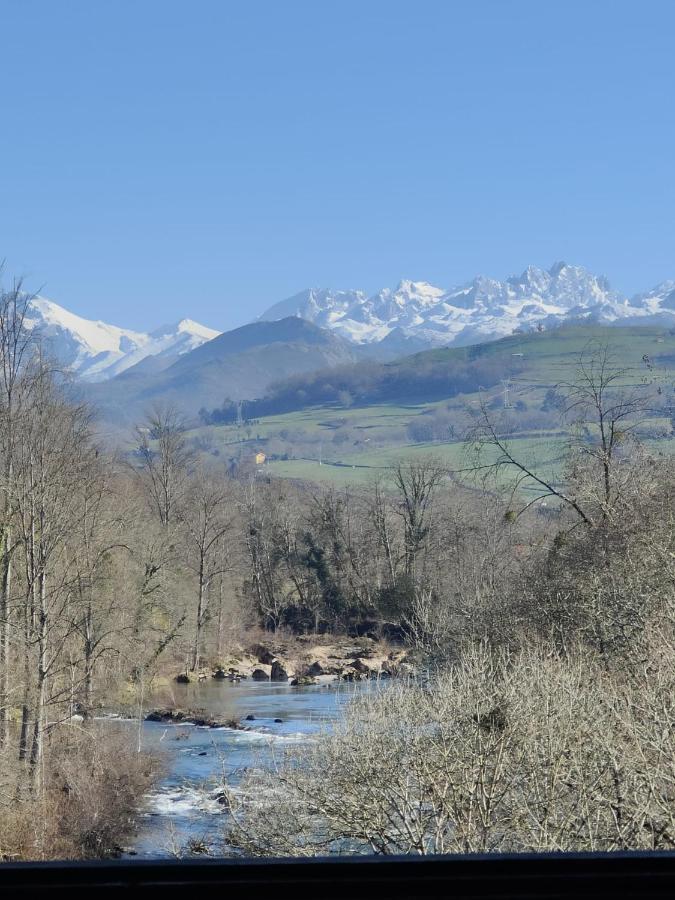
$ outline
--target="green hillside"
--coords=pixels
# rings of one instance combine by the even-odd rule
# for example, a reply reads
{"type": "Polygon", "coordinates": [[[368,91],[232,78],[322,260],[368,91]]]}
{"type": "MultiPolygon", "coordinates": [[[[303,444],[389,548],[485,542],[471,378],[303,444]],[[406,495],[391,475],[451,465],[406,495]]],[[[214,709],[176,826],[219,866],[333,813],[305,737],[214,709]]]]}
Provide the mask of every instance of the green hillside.
{"type": "Polygon", "coordinates": [[[608,327],[588,324],[564,326],[554,330],[540,333],[517,334],[492,342],[460,348],[444,348],[417,354],[409,359],[421,365],[429,360],[463,359],[468,362],[474,360],[500,360],[504,365],[506,374],[515,374],[522,365],[522,377],[526,377],[528,382],[553,383],[573,377],[580,353],[592,343],[610,346],[621,365],[640,369],[644,368],[643,355],[659,361],[670,371],[675,370],[675,335],[662,326],[626,327],[608,327]]]}
{"type": "MultiPolygon", "coordinates": [[[[551,405],[550,397],[557,384],[574,381],[581,352],[593,342],[610,347],[617,367],[630,369],[624,381],[651,387],[656,401],[644,426],[644,438],[660,451],[670,453],[675,447],[672,436],[673,392],[675,373],[675,335],[660,327],[616,328],[589,326],[571,326],[548,332],[513,336],[487,344],[429,351],[378,367],[377,371],[394,372],[397,384],[406,385],[401,373],[408,373],[407,392],[412,395],[432,370],[434,374],[433,387],[439,390],[439,375],[446,363],[454,378],[464,363],[479,379],[483,362],[492,382],[484,390],[479,382],[472,391],[456,392],[449,378],[446,397],[410,402],[334,402],[272,415],[253,417],[245,404],[241,424],[210,425],[192,430],[189,436],[199,450],[215,461],[245,464],[259,451],[266,453],[265,471],[278,476],[338,484],[359,483],[384,473],[400,458],[412,459],[431,454],[459,474],[473,465],[465,442],[481,404],[488,405],[518,453],[552,477],[560,478],[567,437],[561,426],[559,411],[551,405]]],[[[337,381],[336,372],[308,375],[314,385],[323,377],[337,381]]]]}
{"type": "Polygon", "coordinates": [[[187,417],[196,419],[199,407],[211,407],[222,402],[225,397],[250,398],[261,396],[273,380],[299,373],[309,373],[319,368],[355,363],[358,354],[352,344],[332,333],[296,317],[274,322],[255,322],[218,336],[186,354],[166,360],[142,361],[109,381],[81,386],[84,395],[97,409],[101,418],[109,424],[129,425],[137,421],[154,405],[171,405],[187,417]]]}

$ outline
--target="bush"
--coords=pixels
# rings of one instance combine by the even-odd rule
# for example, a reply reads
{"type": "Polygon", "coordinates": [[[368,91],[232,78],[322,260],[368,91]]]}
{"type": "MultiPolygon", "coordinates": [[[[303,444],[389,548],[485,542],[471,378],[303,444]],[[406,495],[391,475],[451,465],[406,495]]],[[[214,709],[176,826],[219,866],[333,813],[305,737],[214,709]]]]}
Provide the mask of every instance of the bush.
{"type": "Polygon", "coordinates": [[[118,855],[121,845],[133,832],[135,817],[144,794],[159,775],[161,765],[156,757],[136,751],[130,728],[109,723],[85,730],[74,724],[61,726],[53,736],[45,764],[45,783],[44,800],[37,801],[29,795],[23,796],[0,816],[0,851],[5,859],[95,859],[118,855]]]}
{"type": "Polygon", "coordinates": [[[242,792],[232,797],[234,824],[228,833],[231,844],[252,855],[312,856],[328,852],[394,854],[651,849],[671,848],[675,839],[675,767],[670,740],[675,722],[673,645],[663,645],[651,655],[649,675],[629,681],[609,674],[587,650],[565,658],[530,649],[515,655],[481,646],[470,650],[447,674],[428,685],[394,685],[351,703],[333,733],[277,762],[276,772],[258,772],[245,779],[242,792]]]}

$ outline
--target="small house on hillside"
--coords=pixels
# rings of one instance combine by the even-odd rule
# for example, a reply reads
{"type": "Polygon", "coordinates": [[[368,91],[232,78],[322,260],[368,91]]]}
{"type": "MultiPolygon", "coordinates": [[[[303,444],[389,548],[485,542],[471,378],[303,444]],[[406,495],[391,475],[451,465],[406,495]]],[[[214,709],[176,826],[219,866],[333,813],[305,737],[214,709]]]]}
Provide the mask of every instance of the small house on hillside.
{"type": "Polygon", "coordinates": [[[261,451],[255,454],[255,463],[259,466],[264,464],[266,460],[266,454],[261,451]]]}

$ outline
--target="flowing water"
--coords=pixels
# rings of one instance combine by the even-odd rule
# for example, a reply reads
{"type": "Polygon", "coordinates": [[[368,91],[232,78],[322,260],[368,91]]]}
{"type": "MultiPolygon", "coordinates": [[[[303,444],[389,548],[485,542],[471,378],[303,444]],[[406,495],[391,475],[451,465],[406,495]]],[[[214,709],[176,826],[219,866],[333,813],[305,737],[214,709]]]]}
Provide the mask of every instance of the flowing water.
{"type": "Polygon", "coordinates": [[[251,730],[200,727],[185,723],[175,724],[144,722],[141,745],[146,749],[159,751],[163,755],[166,775],[145,800],[138,831],[129,852],[142,857],[162,857],[179,852],[191,841],[203,842],[213,854],[227,852],[221,841],[227,813],[217,798],[224,780],[235,789],[245,769],[262,765],[271,760],[275,751],[291,744],[301,745],[329,723],[356,692],[370,689],[370,683],[293,687],[288,684],[246,681],[239,683],[211,680],[203,684],[176,685],[174,691],[177,708],[201,709],[221,720],[236,719],[251,730]]]}

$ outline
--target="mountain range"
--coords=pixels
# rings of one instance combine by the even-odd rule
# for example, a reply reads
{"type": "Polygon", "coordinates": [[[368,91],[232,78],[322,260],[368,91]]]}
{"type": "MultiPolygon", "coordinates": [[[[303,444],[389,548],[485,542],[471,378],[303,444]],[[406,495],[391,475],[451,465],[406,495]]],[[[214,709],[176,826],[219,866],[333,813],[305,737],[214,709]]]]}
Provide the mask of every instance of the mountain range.
{"type": "Polygon", "coordinates": [[[61,364],[69,368],[83,380],[97,382],[114,377],[148,357],[173,358],[189,352],[218,336],[219,332],[188,319],[144,333],[80,317],[51,301],[40,296],[31,300],[25,323],[28,328],[38,331],[48,340],[51,352],[61,364]]]}
{"type": "Polygon", "coordinates": [[[567,322],[607,325],[675,325],[675,281],[664,282],[630,299],[611,289],[607,279],[578,266],[557,263],[547,270],[529,266],[522,274],[501,281],[481,276],[462,286],[445,290],[425,282],[402,281],[395,289],[384,289],[371,296],[361,291],[309,289],[272,306],[255,322],[222,334],[189,319],[145,333],[83,318],[40,296],[31,301],[26,322],[48,340],[52,354],[76,375],[84,396],[96,404],[106,421],[123,425],[137,419],[154,402],[170,402],[188,414],[221,405],[225,398],[244,400],[263,396],[271,383],[294,375],[368,359],[387,361],[439,346],[462,346],[490,341],[513,333],[553,328],[567,322]]]}
{"type": "MultiPolygon", "coordinates": [[[[272,306],[257,320],[267,323],[296,316],[333,333],[355,347],[357,353],[381,360],[434,347],[478,343],[539,327],[550,328],[568,321],[586,321],[602,324],[675,324],[675,281],[667,281],[629,299],[611,288],[606,278],[581,267],[559,262],[547,270],[531,266],[521,274],[501,281],[480,275],[462,286],[446,289],[421,281],[403,281],[394,289],[386,288],[372,295],[358,290],[307,289],[272,306]]],[[[107,381],[139,366],[144,376],[166,370],[181,357],[189,355],[219,336],[219,332],[189,319],[145,333],[83,318],[40,296],[32,301],[27,323],[48,338],[54,355],[80,378],[89,382],[107,381]]],[[[229,353],[244,333],[235,328],[232,338],[214,346],[229,353]]],[[[345,356],[344,345],[339,356],[345,356]]]]}
{"type": "Polygon", "coordinates": [[[550,328],[570,320],[589,321],[600,324],[646,324],[675,322],[675,281],[663,282],[651,290],[630,299],[613,290],[605,277],[596,275],[584,268],[559,262],[547,270],[530,266],[522,274],[500,281],[480,275],[462,286],[446,289],[424,282],[402,281],[394,290],[387,288],[369,296],[362,291],[306,290],[271,307],[260,317],[267,320],[296,315],[336,332],[351,341],[361,344],[374,344],[386,341],[392,346],[411,339],[432,346],[463,345],[482,342],[540,326],[550,328]]]}

